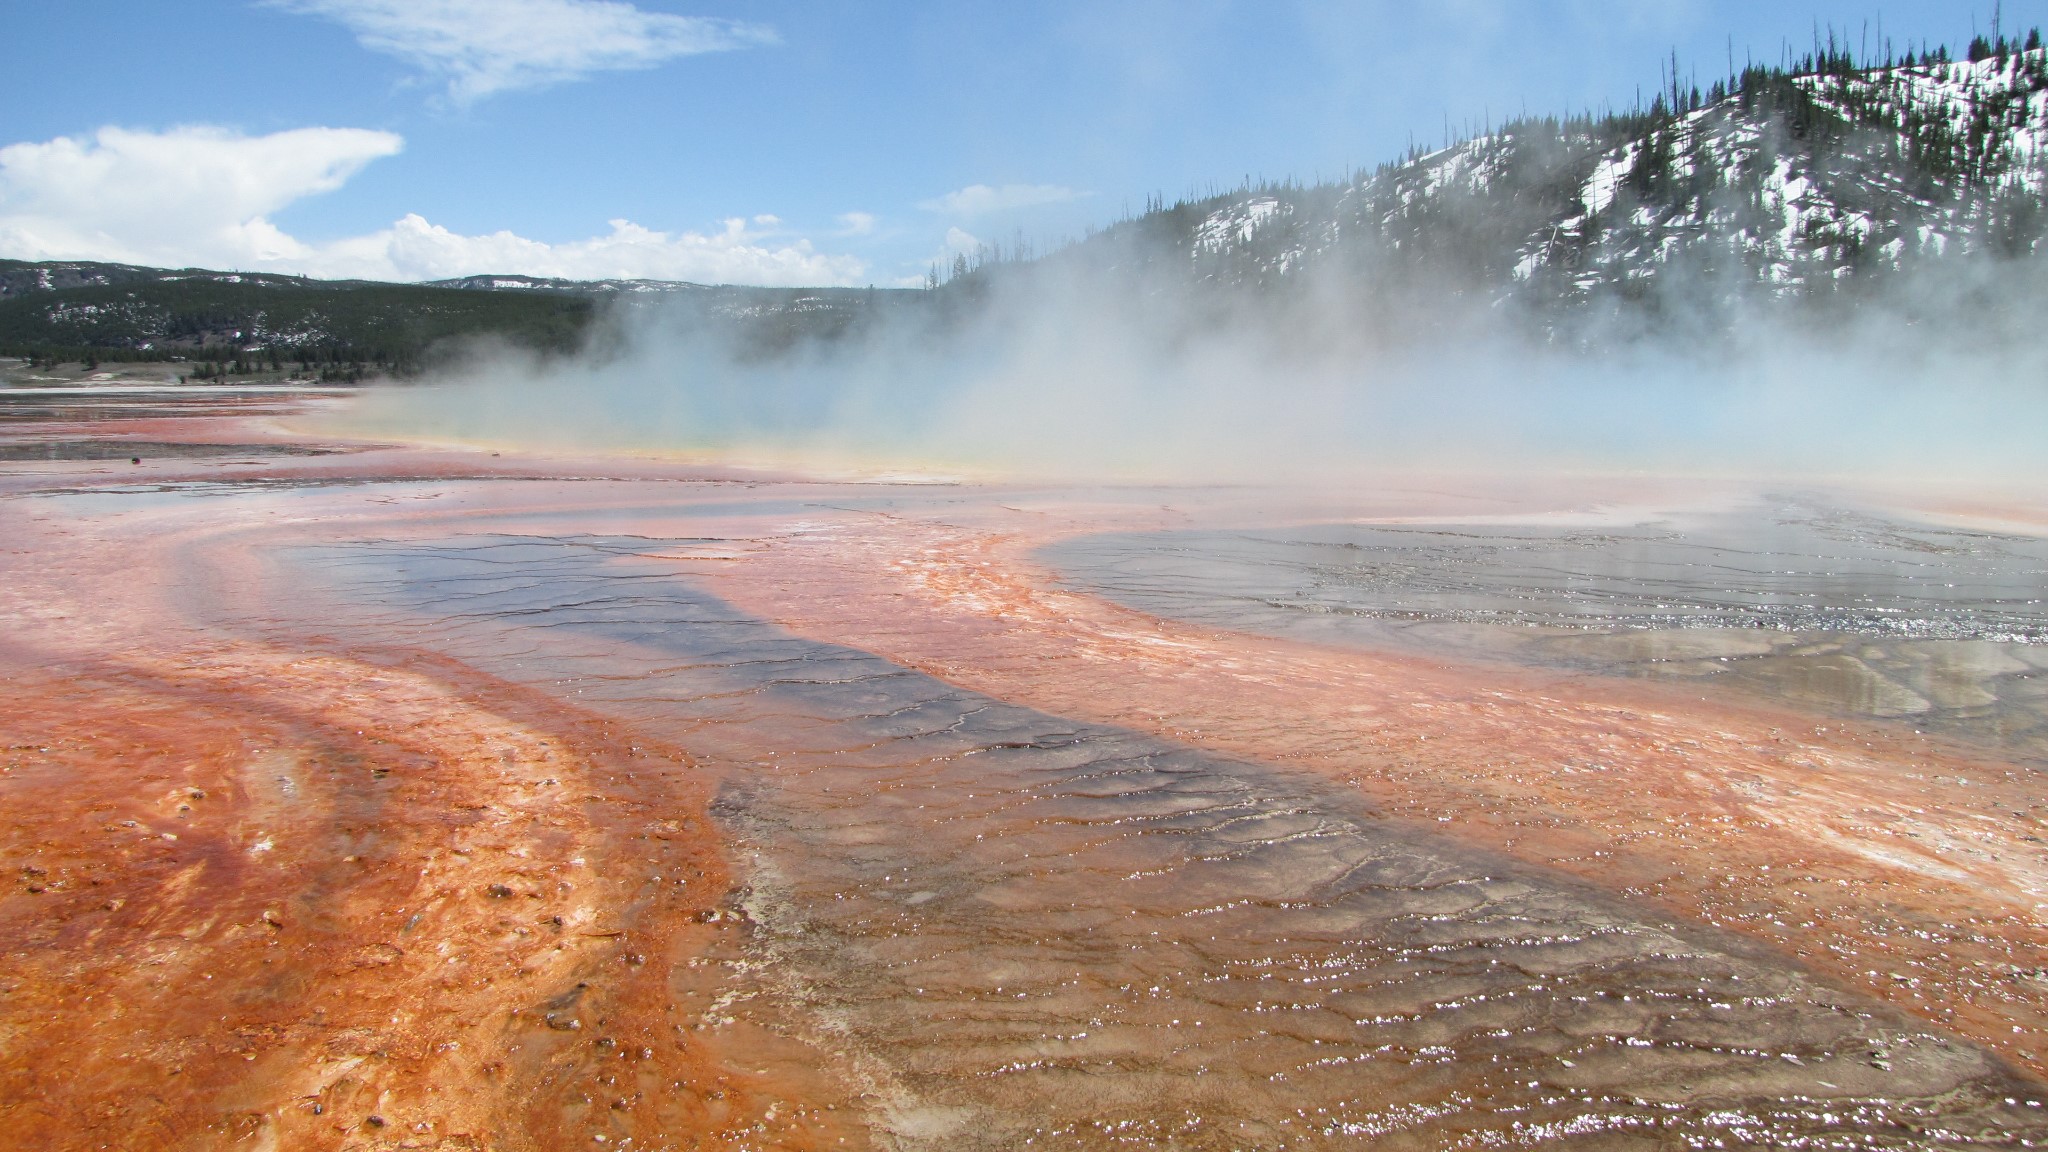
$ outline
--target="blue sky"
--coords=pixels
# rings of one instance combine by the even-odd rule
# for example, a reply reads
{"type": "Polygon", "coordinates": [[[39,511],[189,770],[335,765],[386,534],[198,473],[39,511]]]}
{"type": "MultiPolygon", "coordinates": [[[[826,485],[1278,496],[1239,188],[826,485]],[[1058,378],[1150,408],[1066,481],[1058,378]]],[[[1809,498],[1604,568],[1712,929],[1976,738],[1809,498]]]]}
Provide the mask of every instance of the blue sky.
{"type": "MultiPolygon", "coordinates": [[[[904,283],[957,246],[1024,235],[1044,246],[1110,221],[1147,198],[1234,185],[1247,176],[1312,178],[1395,157],[1409,144],[1507,115],[1626,104],[1656,85],[1672,51],[1705,82],[1735,61],[1807,45],[1816,22],[1861,37],[1961,42],[1992,23],[1990,3],[1809,4],[1790,0],[1445,0],[1439,3],[1188,0],[873,3],[743,0],[0,0],[10,82],[0,109],[0,256],[86,258],[418,279],[485,271],[766,283],[904,283]]],[[[2048,23],[2048,0],[2007,0],[2006,28],[2048,23]]]]}

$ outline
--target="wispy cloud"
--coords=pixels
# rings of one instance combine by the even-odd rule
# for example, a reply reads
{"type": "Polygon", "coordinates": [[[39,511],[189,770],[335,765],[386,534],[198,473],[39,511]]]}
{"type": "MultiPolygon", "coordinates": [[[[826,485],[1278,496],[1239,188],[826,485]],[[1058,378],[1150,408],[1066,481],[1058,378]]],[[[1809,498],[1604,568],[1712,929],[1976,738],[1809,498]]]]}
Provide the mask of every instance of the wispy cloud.
{"type": "Polygon", "coordinates": [[[462,104],[499,91],[545,86],[605,71],[647,69],[679,57],[776,43],[775,31],[765,26],[724,19],[646,12],[619,0],[265,0],[271,7],[332,19],[352,30],[364,47],[400,58],[447,83],[450,98],[462,104]]]}
{"type": "Polygon", "coordinates": [[[975,184],[920,203],[919,207],[924,210],[956,217],[974,217],[1035,206],[1073,201],[1086,197],[1088,193],[1057,185],[1036,185],[1014,184],[998,186],[975,184]]]}
{"type": "Polygon", "coordinates": [[[378,231],[323,243],[308,243],[278,228],[269,217],[302,198],[336,189],[372,160],[398,153],[404,142],[394,134],[356,129],[309,128],[251,137],[207,126],[156,133],[107,128],[88,138],[65,138],[0,147],[0,256],[24,259],[77,259],[304,273],[320,276],[413,281],[494,272],[586,279],[620,277],[795,286],[863,283],[867,267],[856,257],[819,252],[803,237],[785,235],[774,215],[728,219],[713,230],[664,232],[621,219],[610,221],[610,232],[580,240],[550,244],[505,231],[479,235],[459,234],[413,213],[378,231]]]}
{"type": "Polygon", "coordinates": [[[839,234],[843,236],[863,236],[872,234],[876,229],[878,222],[877,217],[869,212],[852,211],[838,215],[837,219],[841,227],[839,234]]]}

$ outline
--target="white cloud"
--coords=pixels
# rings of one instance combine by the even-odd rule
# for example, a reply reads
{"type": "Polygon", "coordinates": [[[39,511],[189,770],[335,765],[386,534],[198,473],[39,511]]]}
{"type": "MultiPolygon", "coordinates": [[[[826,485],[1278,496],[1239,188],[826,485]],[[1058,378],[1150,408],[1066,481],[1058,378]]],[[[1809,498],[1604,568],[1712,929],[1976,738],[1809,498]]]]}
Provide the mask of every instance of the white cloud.
{"type": "Polygon", "coordinates": [[[745,219],[731,218],[718,231],[669,233],[651,230],[624,219],[612,219],[610,234],[555,245],[528,239],[507,231],[477,236],[459,235],[411,213],[385,230],[318,248],[308,258],[319,275],[382,279],[423,280],[495,272],[580,279],[634,278],[793,286],[859,283],[866,267],[858,258],[816,252],[807,240],[771,244],[765,236],[748,231],[745,219]]]}
{"type": "MultiPolygon", "coordinates": [[[[668,233],[615,219],[608,234],[554,245],[505,232],[463,236],[412,214],[377,232],[325,243],[304,242],[273,225],[270,215],[304,197],[336,189],[369,161],[398,152],[404,142],[392,133],[314,127],[252,138],[213,128],[183,128],[155,134],[107,127],[88,139],[61,138],[0,148],[0,255],[23,259],[84,259],[143,264],[299,272],[322,277],[416,280],[495,272],[585,279],[619,277],[785,285],[862,283],[866,265],[855,257],[817,252],[807,240],[751,230],[745,218],[727,219],[717,231],[668,233]]],[[[780,222],[765,214],[755,219],[773,230],[780,222]]]]}
{"type": "Polygon", "coordinates": [[[775,33],[768,27],[730,20],[647,12],[618,0],[268,0],[274,8],[330,18],[349,28],[366,48],[392,55],[448,82],[449,97],[463,103],[503,90],[545,86],[602,71],[646,69],[679,57],[775,43],[775,33]]]}
{"type": "Polygon", "coordinates": [[[863,236],[872,234],[876,229],[878,222],[877,216],[866,212],[852,211],[840,215],[836,218],[841,227],[839,234],[843,236],[863,236]]]}
{"type": "Polygon", "coordinates": [[[242,266],[297,253],[303,247],[271,225],[266,217],[302,197],[336,189],[367,163],[400,152],[403,139],[387,132],[312,127],[253,138],[201,126],[151,133],[109,127],[86,139],[62,137],[43,143],[20,143],[0,148],[0,250],[23,259],[92,258],[150,264],[177,264],[202,254],[242,266]]]}
{"type": "Polygon", "coordinates": [[[1078,200],[1089,194],[1062,186],[1009,184],[998,187],[976,184],[918,204],[924,210],[959,217],[972,217],[1034,206],[1078,200]]]}

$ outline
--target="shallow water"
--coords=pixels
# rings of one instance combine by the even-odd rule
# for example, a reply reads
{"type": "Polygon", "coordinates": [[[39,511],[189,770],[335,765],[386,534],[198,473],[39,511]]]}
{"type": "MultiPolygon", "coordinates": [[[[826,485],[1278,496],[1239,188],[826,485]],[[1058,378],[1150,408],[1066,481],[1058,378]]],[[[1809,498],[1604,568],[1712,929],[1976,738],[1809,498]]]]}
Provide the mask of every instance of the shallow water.
{"type": "Polygon", "coordinates": [[[110,439],[106,440],[39,440],[0,442],[0,461],[84,461],[138,459],[200,459],[218,457],[246,458],[288,456],[316,456],[333,454],[337,449],[292,444],[270,445],[255,449],[246,444],[218,444],[110,439]]]}
{"type": "Polygon", "coordinates": [[[119,422],[185,417],[252,416],[284,416],[300,414],[305,406],[302,393],[275,389],[211,394],[194,388],[188,395],[169,389],[123,391],[119,387],[100,390],[74,389],[55,391],[0,388],[0,426],[27,424],[119,422]]]}
{"type": "Polygon", "coordinates": [[[1301,1147],[1373,1141],[1397,1148],[1579,1143],[1598,1145],[1900,1147],[2048,1139],[2040,1096],[1979,1051],[1865,999],[1819,986],[1778,957],[1557,875],[1374,819],[1356,795],[1316,778],[1000,703],[856,650],[799,638],[723,604],[676,565],[649,556],[717,550],[722,541],[474,536],[432,544],[377,542],[296,550],[290,558],[324,627],[431,649],[625,721],[690,753],[723,779],[718,806],[743,874],[723,994],[694,1007],[707,1027],[763,1026],[802,1040],[844,1079],[887,1136],[904,1147],[1301,1147]]]}
{"type": "Polygon", "coordinates": [[[1677,523],[1588,527],[1495,524],[1307,525],[1299,528],[1109,534],[1061,541],[1041,553],[1074,586],[1151,613],[1231,628],[1333,643],[1494,656],[1603,673],[1711,682],[1763,697],[1859,716],[1908,720],[1919,728],[1988,743],[2007,755],[2048,763],[2048,539],[1919,523],[1804,502],[1779,501],[1677,523]]]}

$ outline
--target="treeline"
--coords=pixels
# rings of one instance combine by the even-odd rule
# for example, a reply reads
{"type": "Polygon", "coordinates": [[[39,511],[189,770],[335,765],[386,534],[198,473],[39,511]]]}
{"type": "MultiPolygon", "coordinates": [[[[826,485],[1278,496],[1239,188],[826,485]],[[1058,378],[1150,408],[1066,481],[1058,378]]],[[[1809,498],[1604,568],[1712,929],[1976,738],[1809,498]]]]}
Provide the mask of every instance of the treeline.
{"type": "Polygon", "coordinates": [[[157,347],[146,349],[82,345],[68,346],[33,343],[25,344],[0,344],[0,357],[23,358],[30,368],[53,368],[74,363],[89,371],[106,364],[141,363],[192,363],[191,379],[224,379],[229,377],[288,372],[331,380],[359,380],[375,374],[405,375],[421,367],[421,362],[382,349],[332,345],[294,349],[277,347],[239,348],[231,346],[157,347]]]}
{"type": "Polygon", "coordinates": [[[335,383],[357,383],[376,376],[410,376],[424,366],[418,361],[393,356],[380,349],[366,350],[332,346],[314,349],[302,349],[288,355],[277,347],[256,350],[206,351],[185,358],[195,362],[187,377],[195,380],[224,380],[232,377],[290,373],[296,377],[335,383]]]}
{"type": "MultiPolygon", "coordinates": [[[[471,340],[484,338],[543,353],[565,353],[614,340],[635,314],[659,313],[673,326],[717,331],[743,355],[774,355],[807,342],[836,339],[885,315],[929,306],[927,293],[907,289],[696,286],[672,292],[620,292],[614,282],[541,281],[543,288],[495,287],[504,277],[476,277],[437,285],[313,281],[300,278],[69,262],[37,264],[0,260],[0,356],[27,357],[40,363],[177,362],[197,365],[188,376],[207,380],[285,371],[339,382],[418,373],[471,340]]],[[[1022,243],[977,255],[976,268],[998,253],[1005,262],[1035,255],[1022,243]]]]}
{"type": "Polygon", "coordinates": [[[48,362],[198,361],[208,377],[295,368],[331,379],[357,379],[375,373],[406,375],[424,366],[439,348],[465,339],[488,337],[542,352],[568,352],[583,344],[597,307],[591,298],[568,294],[519,294],[366,282],[328,283],[267,278],[238,281],[224,277],[163,274],[153,282],[130,274],[113,283],[93,283],[19,292],[0,299],[0,354],[48,362]]]}
{"type": "Polygon", "coordinates": [[[26,359],[31,368],[50,368],[69,363],[77,363],[91,370],[103,363],[148,363],[189,361],[191,357],[180,352],[158,349],[141,350],[129,348],[101,348],[84,345],[54,345],[39,343],[0,344],[0,356],[26,359]]]}
{"type": "Polygon", "coordinates": [[[1012,242],[1007,246],[1000,242],[981,242],[973,250],[957,252],[949,263],[943,265],[936,261],[931,264],[925,279],[925,290],[935,290],[943,284],[966,280],[987,270],[1010,264],[1032,263],[1039,258],[1038,247],[1019,230],[1012,242]]]}

